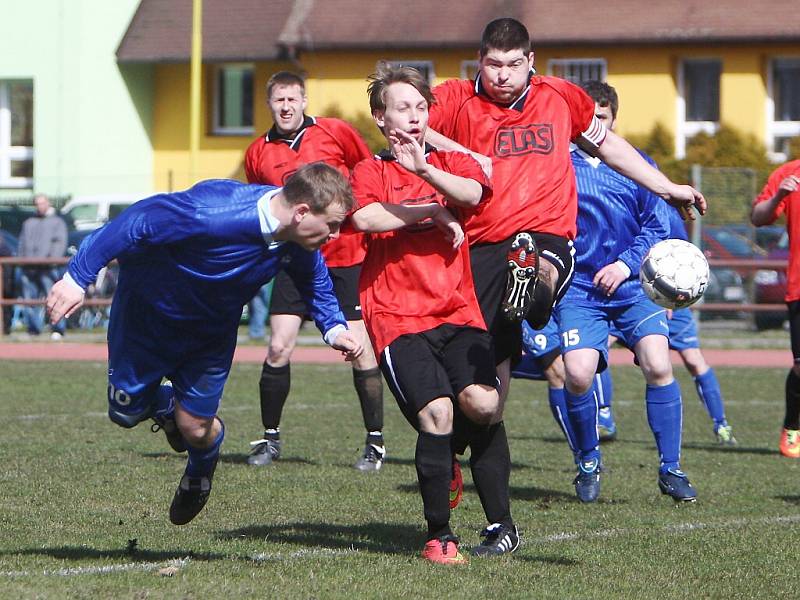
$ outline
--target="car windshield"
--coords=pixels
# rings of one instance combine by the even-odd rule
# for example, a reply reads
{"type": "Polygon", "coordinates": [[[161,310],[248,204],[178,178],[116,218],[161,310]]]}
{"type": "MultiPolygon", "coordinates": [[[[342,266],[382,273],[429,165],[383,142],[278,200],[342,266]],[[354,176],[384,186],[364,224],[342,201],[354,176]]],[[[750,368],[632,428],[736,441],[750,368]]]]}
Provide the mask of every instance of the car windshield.
{"type": "Polygon", "coordinates": [[[709,228],[705,230],[713,239],[727,250],[733,257],[750,257],[756,255],[763,255],[764,251],[746,238],[735,232],[724,228],[709,228]]]}

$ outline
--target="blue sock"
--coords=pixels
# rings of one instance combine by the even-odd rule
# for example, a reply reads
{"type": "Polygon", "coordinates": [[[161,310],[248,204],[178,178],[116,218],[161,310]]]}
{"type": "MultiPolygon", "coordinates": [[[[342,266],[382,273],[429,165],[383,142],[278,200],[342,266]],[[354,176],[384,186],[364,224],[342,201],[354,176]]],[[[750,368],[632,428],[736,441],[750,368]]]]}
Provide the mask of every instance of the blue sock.
{"type": "Polygon", "coordinates": [[[694,379],[697,392],[699,397],[716,426],[723,425],[727,425],[724,412],[723,400],[719,383],[714,372],[713,368],[709,368],[704,374],[698,376],[694,379]]]}
{"type": "Polygon", "coordinates": [[[664,386],[646,385],[646,404],[648,423],[654,435],[660,458],[660,470],[663,472],[669,469],[679,469],[682,422],[682,405],[680,387],[675,379],[673,382],[664,386]]]}
{"type": "Polygon", "coordinates": [[[613,396],[613,386],[610,367],[605,369],[605,370],[595,376],[595,386],[597,391],[598,407],[611,409],[613,396]]]}
{"type": "Polygon", "coordinates": [[[156,399],[154,409],[155,415],[172,419],[174,419],[174,413],[175,405],[174,400],[175,396],[173,387],[170,385],[160,385],[156,393],[156,399]]]}
{"type": "Polygon", "coordinates": [[[224,438],[225,430],[224,424],[220,419],[221,431],[210,447],[204,448],[197,448],[187,444],[188,460],[185,472],[189,477],[208,477],[213,471],[220,452],[220,448],[224,438]]]}
{"type": "Polygon", "coordinates": [[[548,387],[548,396],[550,408],[554,418],[564,434],[571,450],[575,455],[576,451],[576,446],[575,435],[569,419],[567,406],[565,396],[565,390],[562,388],[554,388],[548,387]]]}
{"type": "Polygon", "coordinates": [[[593,386],[587,392],[580,396],[573,395],[565,388],[564,393],[568,410],[569,419],[575,438],[580,460],[587,461],[594,459],[600,459],[599,441],[597,427],[597,406],[593,386]]]}

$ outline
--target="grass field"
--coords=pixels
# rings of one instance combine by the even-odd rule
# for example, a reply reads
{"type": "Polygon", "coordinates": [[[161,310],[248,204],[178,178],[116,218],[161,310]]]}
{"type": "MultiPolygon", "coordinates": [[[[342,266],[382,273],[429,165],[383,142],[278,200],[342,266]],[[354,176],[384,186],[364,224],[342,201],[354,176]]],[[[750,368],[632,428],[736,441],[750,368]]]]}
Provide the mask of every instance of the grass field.
{"type": "MultiPolygon", "coordinates": [[[[514,556],[449,568],[427,564],[417,557],[423,543],[423,525],[413,463],[414,435],[387,392],[385,431],[390,458],[381,473],[364,476],[351,468],[364,440],[347,366],[293,366],[293,389],[282,423],[285,456],[273,468],[255,469],[245,464],[248,442],[261,432],[257,396],[258,365],[235,366],[221,410],[228,432],[209,505],[191,524],[178,528],[168,524],[167,510],[185,460],[169,451],[162,434],[152,435],[144,425],[130,432],[113,426],[105,416],[105,364],[0,363],[0,416],[5,426],[0,438],[0,598],[481,598],[769,598],[795,594],[797,559],[793,549],[800,525],[800,465],[776,454],[777,436],[782,417],[784,370],[717,369],[740,446],[723,450],[714,444],[710,424],[683,369],[679,374],[685,398],[683,465],[701,497],[695,505],[677,506],[657,491],[657,456],[644,414],[642,376],[632,368],[614,369],[620,440],[605,447],[605,473],[600,503],[581,506],[574,497],[572,461],[547,409],[545,384],[519,381],[514,386],[505,415],[512,451],[512,509],[523,534],[523,545],[514,556]]],[[[465,498],[451,520],[466,549],[475,544],[485,521],[467,469],[465,498]]]]}

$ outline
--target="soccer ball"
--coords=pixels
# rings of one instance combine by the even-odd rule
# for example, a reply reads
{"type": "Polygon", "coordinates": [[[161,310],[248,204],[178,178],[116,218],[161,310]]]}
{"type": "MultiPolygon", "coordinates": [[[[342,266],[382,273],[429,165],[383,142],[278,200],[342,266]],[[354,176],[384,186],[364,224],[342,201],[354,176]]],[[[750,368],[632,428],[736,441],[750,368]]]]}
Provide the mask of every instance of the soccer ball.
{"type": "Polygon", "coordinates": [[[709,266],[704,254],[694,245],[681,239],[667,239],[655,244],[643,259],[640,271],[640,282],[647,296],[657,304],[668,309],[684,308],[697,302],[705,292],[709,278],[709,266]]]}

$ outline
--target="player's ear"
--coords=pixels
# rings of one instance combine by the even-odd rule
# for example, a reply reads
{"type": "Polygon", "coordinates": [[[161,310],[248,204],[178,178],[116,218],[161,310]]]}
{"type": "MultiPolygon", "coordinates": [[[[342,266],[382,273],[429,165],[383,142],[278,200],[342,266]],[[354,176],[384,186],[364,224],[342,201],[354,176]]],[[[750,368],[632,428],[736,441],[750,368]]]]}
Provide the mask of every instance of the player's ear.
{"type": "Polygon", "coordinates": [[[534,69],[535,60],[535,56],[533,51],[532,51],[528,53],[528,60],[530,69],[534,69]]]}
{"type": "Polygon", "coordinates": [[[304,93],[303,92],[302,101],[302,111],[305,112],[307,108],[308,102],[308,98],[306,94],[304,93]]]}
{"type": "Polygon", "coordinates": [[[306,203],[299,203],[294,206],[294,211],[293,215],[295,223],[301,222],[306,215],[310,212],[310,206],[306,203]]]}
{"type": "Polygon", "coordinates": [[[385,123],[384,118],[384,110],[376,110],[372,112],[373,118],[379,128],[383,131],[384,123],[385,123]]]}

